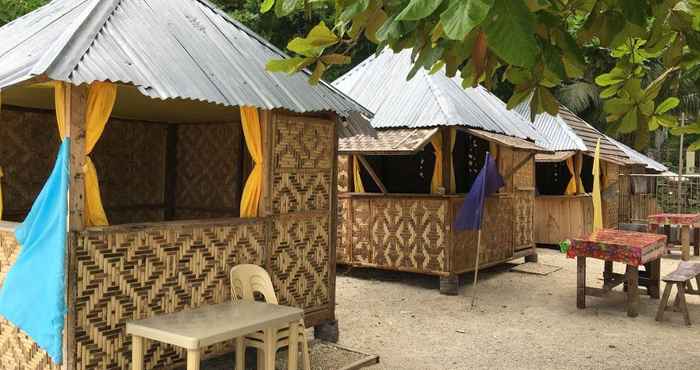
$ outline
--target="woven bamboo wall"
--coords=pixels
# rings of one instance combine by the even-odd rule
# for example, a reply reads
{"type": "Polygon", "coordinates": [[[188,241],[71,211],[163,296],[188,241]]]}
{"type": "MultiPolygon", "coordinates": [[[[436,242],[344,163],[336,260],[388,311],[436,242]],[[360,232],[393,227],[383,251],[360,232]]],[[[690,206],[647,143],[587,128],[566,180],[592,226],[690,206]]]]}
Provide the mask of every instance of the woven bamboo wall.
{"type": "Polygon", "coordinates": [[[430,274],[446,274],[449,270],[449,236],[450,212],[448,199],[437,197],[403,196],[363,197],[355,194],[352,198],[341,199],[341,203],[347,203],[346,207],[352,206],[345,221],[345,227],[339,226],[339,230],[345,229],[343,242],[338,249],[344,249],[345,258],[342,262],[393,270],[415,272],[430,274]]]}
{"type": "Polygon", "coordinates": [[[350,183],[350,157],[347,155],[338,155],[338,192],[342,193],[350,191],[349,185],[350,183]]]}
{"type": "Polygon", "coordinates": [[[243,159],[242,132],[240,122],[207,124],[177,125],[177,167],[176,198],[176,219],[203,219],[233,217],[238,217],[242,190],[242,167],[243,159]]]}
{"type": "Polygon", "coordinates": [[[59,141],[55,120],[50,114],[12,110],[8,107],[4,107],[0,113],[0,165],[4,171],[5,175],[2,179],[3,185],[3,194],[5,207],[4,220],[19,221],[23,220],[49,175],[54,164],[55,158],[59,145],[59,141]]]}
{"type": "Polygon", "coordinates": [[[111,119],[106,127],[91,156],[98,172],[102,198],[110,223],[115,225],[130,223],[163,221],[164,217],[165,165],[167,125],[115,119],[111,119]]]}
{"type": "MultiPolygon", "coordinates": [[[[514,224],[513,213],[515,200],[512,194],[505,194],[487,198],[482,226],[482,236],[480,254],[480,266],[505,261],[513,256],[514,248],[514,224]]],[[[454,272],[470,271],[474,269],[477,243],[477,231],[461,231],[453,233],[454,263],[454,272]]],[[[453,214],[457,214],[462,205],[463,201],[459,199],[455,199],[451,202],[453,214]]]]}
{"type": "Polygon", "coordinates": [[[604,227],[609,228],[617,228],[618,224],[619,204],[619,175],[621,170],[621,166],[604,161],[603,170],[604,171],[603,182],[601,185],[602,192],[604,220],[604,227]]]}
{"type": "Polygon", "coordinates": [[[334,122],[322,119],[290,114],[274,113],[271,120],[271,127],[267,134],[267,151],[271,153],[267,168],[270,181],[265,198],[265,209],[274,219],[270,255],[270,270],[274,285],[279,291],[278,296],[282,303],[303,307],[307,314],[306,325],[314,325],[334,318],[335,300],[335,240],[330,239],[334,232],[330,217],[337,217],[333,203],[337,201],[336,175],[334,165],[337,158],[337,139],[334,122]]]}
{"type": "Polygon", "coordinates": [[[350,222],[352,199],[348,198],[340,198],[338,201],[338,227],[337,263],[348,264],[351,260],[352,249],[351,236],[351,230],[352,226],[350,222]]]}
{"type": "MultiPolygon", "coordinates": [[[[0,317],[0,369],[42,370],[57,370],[61,367],[55,365],[50,361],[47,353],[39,348],[28,336],[4,319],[0,317]]],[[[14,236],[14,226],[10,227],[10,224],[0,224],[0,287],[6,275],[19,253],[20,248],[14,236]]]]}
{"type": "MultiPolygon", "coordinates": [[[[126,321],[145,318],[160,314],[176,312],[206,304],[222,303],[231,299],[228,274],[233,265],[244,263],[265,265],[268,221],[259,219],[247,221],[239,220],[193,223],[150,225],[139,228],[115,227],[85,232],[79,239],[76,251],[77,268],[76,341],[78,369],[130,369],[131,338],[125,334],[126,321]]],[[[171,347],[150,342],[146,355],[146,368],[166,366],[181,362],[184,358],[183,351],[171,347]]],[[[231,342],[209,348],[208,353],[222,353],[232,350],[231,342]]]]}

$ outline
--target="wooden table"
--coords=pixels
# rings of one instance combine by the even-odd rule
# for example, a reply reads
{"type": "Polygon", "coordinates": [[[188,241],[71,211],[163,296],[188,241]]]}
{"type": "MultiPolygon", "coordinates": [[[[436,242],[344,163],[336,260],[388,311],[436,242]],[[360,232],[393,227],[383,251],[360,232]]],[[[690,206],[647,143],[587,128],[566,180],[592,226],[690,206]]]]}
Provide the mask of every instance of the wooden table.
{"type": "Polygon", "coordinates": [[[660,275],[660,258],[666,251],[666,236],[662,235],[609,229],[605,229],[590,234],[586,237],[572,240],[572,244],[567,253],[568,257],[577,259],[577,307],[581,309],[585,308],[585,295],[601,297],[609,293],[615,286],[626,283],[627,287],[627,315],[635,318],[638,314],[639,294],[638,290],[639,282],[639,265],[645,265],[649,274],[644,283],[650,296],[654,298],[659,298],[660,275]],[[605,260],[604,283],[602,288],[586,287],[586,261],[588,257],[605,260]],[[626,265],[625,275],[613,273],[613,262],[618,262],[626,265]]]}
{"type": "MultiPolygon", "coordinates": [[[[700,222],[700,214],[656,214],[648,216],[648,221],[651,232],[658,232],[658,228],[664,228],[668,237],[670,233],[670,226],[679,226],[680,230],[681,244],[682,260],[688,261],[690,257],[690,231],[691,227],[697,230],[697,227],[700,222]]],[[[700,245],[696,244],[700,241],[696,240],[695,251],[695,256],[700,255],[700,245]]]]}
{"type": "MultiPolygon", "coordinates": [[[[208,346],[235,338],[237,342],[236,369],[243,370],[240,366],[244,361],[243,336],[262,330],[272,338],[280,327],[290,326],[289,343],[289,370],[297,370],[299,323],[303,316],[303,310],[285,306],[254,302],[240,301],[206,306],[196,309],[127,323],[126,330],[132,337],[132,370],[144,370],[144,338],[177,346],[187,350],[187,370],[199,370],[202,350],[208,346]]],[[[271,347],[272,355],[266,354],[266,370],[274,370],[274,348],[271,347]]]]}

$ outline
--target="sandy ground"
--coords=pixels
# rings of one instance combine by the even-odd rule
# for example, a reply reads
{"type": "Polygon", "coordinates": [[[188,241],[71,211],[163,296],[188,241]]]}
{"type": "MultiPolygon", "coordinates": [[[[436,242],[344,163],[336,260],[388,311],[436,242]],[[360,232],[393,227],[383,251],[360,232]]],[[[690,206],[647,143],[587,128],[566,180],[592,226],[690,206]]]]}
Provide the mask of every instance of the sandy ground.
{"type": "MultiPolygon", "coordinates": [[[[679,313],[667,312],[664,323],[653,321],[659,301],[642,294],[640,305],[640,315],[636,318],[626,317],[624,295],[612,295],[605,298],[587,297],[588,308],[581,310],[576,309],[576,262],[553,250],[540,249],[540,263],[559,266],[563,269],[546,276],[509,272],[509,266],[494,267],[481,273],[476,310],[469,311],[471,284],[463,285],[458,296],[443,296],[438,293],[438,278],[410,274],[361,269],[339,270],[337,281],[337,315],[340,326],[340,344],[365,352],[379,354],[382,362],[370,369],[457,369],[480,368],[564,369],[593,368],[700,369],[700,296],[688,297],[691,318],[696,324],[686,328],[679,313]]],[[[599,287],[603,266],[602,261],[588,259],[588,283],[599,287]]],[[[662,275],[674,270],[678,259],[663,259],[662,275]]],[[[463,278],[471,282],[472,275],[467,273],[463,278]]],[[[623,265],[616,265],[616,272],[621,272],[623,265]]]]}

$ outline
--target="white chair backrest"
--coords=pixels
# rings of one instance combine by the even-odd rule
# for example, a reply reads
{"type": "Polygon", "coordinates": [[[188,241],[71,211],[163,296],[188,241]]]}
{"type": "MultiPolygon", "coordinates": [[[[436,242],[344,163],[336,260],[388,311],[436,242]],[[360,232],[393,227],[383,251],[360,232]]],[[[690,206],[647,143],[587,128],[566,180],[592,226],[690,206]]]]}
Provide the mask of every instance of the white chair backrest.
{"type": "Polygon", "coordinates": [[[236,266],[231,269],[230,275],[232,299],[239,300],[254,301],[256,292],[260,294],[264,297],[266,303],[274,304],[278,304],[278,302],[270,276],[265,269],[257,265],[249,264],[242,264],[236,266]]]}

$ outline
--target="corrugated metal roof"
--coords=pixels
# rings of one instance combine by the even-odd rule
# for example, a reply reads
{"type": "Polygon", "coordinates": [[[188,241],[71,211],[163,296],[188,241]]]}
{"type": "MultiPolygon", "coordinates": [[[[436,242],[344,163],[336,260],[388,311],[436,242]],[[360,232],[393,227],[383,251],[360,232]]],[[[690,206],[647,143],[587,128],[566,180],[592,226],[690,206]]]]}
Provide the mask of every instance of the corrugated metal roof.
{"type": "Polygon", "coordinates": [[[647,168],[661,173],[669,171],[668,167],[639,152],[628,146],[612,138],[608,139],[614,144],[621,150],[627,154],[627,155],[632,161],[646,165],[647,168]]]}
{"type": "MultiPolygon", "coordinates": [[[[543,113],[536,116],[535,121],[531,123],[539,133],[547,138],[549,142],[549,147],[544,143],[537,143],[553,151],[581,151],[590,155],[594,152],[598,139],[600,139],[601,157],[607,160],[618,163],[628,163],[629,157],[613,143],[608,137],[580,118],[563,105],[560,105],[560,110],[558,116],[552,116],[547,113],[543,113]]],[[[528,99],[513,109],[523,117],[530,120],[530,101],[528,99]]]]}
{"type": "Polygon", "coordinates": [[[501,100],[482,87],[463,89],[460,78],[448,78],[443,71],[431,75],[422,68],[410,81],[406,79],[412,67],[411,50],[405,50],[396,54],[390,49],[386,49],[376,56],[372,56],[335,81],[333,85],[373,112],[372,126],[376,128],[417,128],[441,126],[464,126],[541,142],[546,140],[534,130],[530,124],[515,112],[509,111],[501,100]]]}
{"type": "Polygon", "coordinates": [[[352,112],[371,113],[328,84],[309,85],[307,72],[289,75],[268,73],[264,68],[269,59],[285,57],[284,53],[204,0],[55,0],[45,6],[0,28],[0,89],[39,76],[46,76],[50,79],[79,84],[97,81],[110,81],[136,85],[145,96],[161,99],[190,99],[232,106],[253,106],[266,109],[283,108],[298,112],[333,111],[345,116],[352,112]]]}

